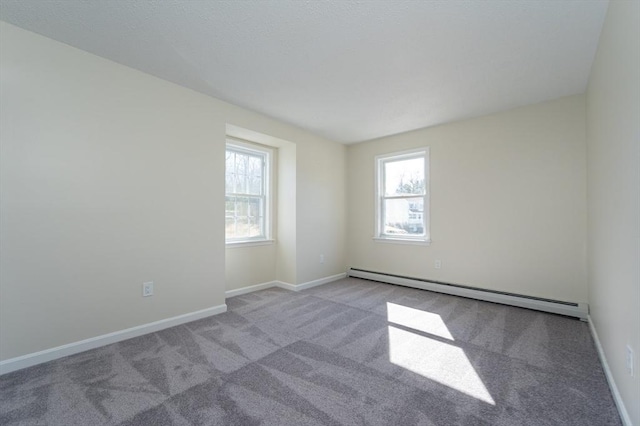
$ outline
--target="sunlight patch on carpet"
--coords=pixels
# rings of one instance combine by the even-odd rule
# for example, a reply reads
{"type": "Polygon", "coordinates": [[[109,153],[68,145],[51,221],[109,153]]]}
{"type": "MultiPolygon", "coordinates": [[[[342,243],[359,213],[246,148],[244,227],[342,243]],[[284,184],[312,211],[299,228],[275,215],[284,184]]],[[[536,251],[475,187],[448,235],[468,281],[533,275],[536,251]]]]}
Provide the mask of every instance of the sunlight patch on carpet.
{"type": "Polygon", "coordinates": [[[387,302],[387,318],[389,322],[427,333],[450,340],[455,340],[441,318],[440,315],[401,305],[393,303],[387,302]]]}
{"type": "MultiPolygon", "coordinates": [[[[462,349],[456,346],[393,326],[389,324],[388,328],[389,340],[389,358],[392,363],[436,382],[489,404],[495,405],[495,402],[481,379],[462,349]]],[[[408,312],[395,306],[389,310],[389,321],[407,327],[426,332],[444,338],[453,340],[444,323],[433,320],[432,314],[422,317],[429,320],[424,323],[417,324],[415,315],[409,322],[403,313],[408,312]]]]}

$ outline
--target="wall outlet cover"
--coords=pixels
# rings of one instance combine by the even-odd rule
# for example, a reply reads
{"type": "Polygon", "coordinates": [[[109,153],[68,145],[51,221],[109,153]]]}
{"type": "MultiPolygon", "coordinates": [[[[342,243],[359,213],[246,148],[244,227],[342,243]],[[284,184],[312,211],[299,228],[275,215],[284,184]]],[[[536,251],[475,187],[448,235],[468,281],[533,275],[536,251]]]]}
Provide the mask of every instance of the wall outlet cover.
{"type": "Polygon", "coordinates": [[[154,293],[154,283],[152,282],[144,282],[142,288],[142,296],[144,297],[148,297],[153,295],[154,293]]]}

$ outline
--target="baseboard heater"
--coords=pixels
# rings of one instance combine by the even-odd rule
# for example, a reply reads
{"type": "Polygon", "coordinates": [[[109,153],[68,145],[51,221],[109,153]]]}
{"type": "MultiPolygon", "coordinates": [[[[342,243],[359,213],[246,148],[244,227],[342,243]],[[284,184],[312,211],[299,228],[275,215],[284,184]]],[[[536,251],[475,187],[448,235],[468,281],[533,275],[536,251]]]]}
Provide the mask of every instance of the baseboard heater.
{"type": "Polygon", "coordinates": [[[560,301],[493,290],[489,290],[457,284],[453,284],[439,281],[423,279],[353,268],[348,268],[348,276],[374,281],[399,285],[437,292],[474,299],[509,305],[542,311],[573,317],[586,321],[588,316],[588,304],[560,301]]]}

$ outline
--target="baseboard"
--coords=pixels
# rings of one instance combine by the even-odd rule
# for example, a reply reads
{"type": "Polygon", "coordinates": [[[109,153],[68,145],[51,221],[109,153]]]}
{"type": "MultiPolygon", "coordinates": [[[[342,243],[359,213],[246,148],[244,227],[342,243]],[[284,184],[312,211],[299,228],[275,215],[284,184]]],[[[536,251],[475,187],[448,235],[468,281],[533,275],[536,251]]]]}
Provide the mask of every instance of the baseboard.
{"type": "Polygon", "coordinates": [[[2,361],[0,361],[0,375],[75,354],[100,347],[161,330],[221,313],[226,312],[227,308],[226,304],[222,304],[217,306],[145,324],[72,343],[17,357],[2,361]]]}
{"type": "Polygon", "coordinates": [[[250,286],[245,287],[238,289],[230,290],[225,292],[225,297],[231,297],[240,295],[273,287],[276,287],[291,291],[299,291],[311,288],[341,279],[345,278],[347,274],[346,273],[342,273],[299,284],[293,284],[281,281],[272,281],[250,286]]]}
{"type": "Polygon", "coordinates": [[[228,298],[262,290],[269,288],[279,286],[279,281],[272,281],[263,283],[232,290],[225,291],[225,297],[228,298]]]}
{"type": "Polygon", "coordinates": [[[299,291],[315,287],[321,285],[325,284],[345,278],[346,278],[347,274],[345,273],[342,273],[327,277],[319,279],[296,285],[295,287],[295,291],[299,291]]]}
{"type": "Polygon", "coordinates": [[[603,349],[593,322],[589,314],[588,319],[589,327],[596,346],[599,357],[607,380],[622,421],[625,426],[632,426],[631,420],[620,394],[612,374],[603,349]]]}
{"type": "Polygon", "coordinates": [[[349,268],[348,276],[410,287],[458,296],[531,309],[554,313],[578,318],[586,320],[588,313],[588,303],[575,303],[558,301],[483,289],[456,284],[451,284],[438,281],[408,277],[353,268],[349,268]]]}
{"type": "Polygon", "coordinates": [[[299,291],[296,285],[281,281],[275,281],[275,286],[280,288],[292,291],[299,291]]]}

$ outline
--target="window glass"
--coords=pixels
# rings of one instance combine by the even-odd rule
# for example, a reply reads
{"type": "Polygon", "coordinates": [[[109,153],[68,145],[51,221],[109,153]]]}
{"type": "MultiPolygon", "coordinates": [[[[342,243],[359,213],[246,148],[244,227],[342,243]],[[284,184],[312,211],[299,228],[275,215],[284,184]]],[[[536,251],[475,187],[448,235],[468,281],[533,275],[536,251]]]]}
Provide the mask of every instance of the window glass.
{"type": "Polygon", "coordinates": [[[270,156],[269,150],[228,143],[226,151],[225,180],[226,195],[225,210],[225,232],[227,242],[236,242],[262,240],[269,238],[268,214],[269,210],[269,184],[268,175],[270,156]]]}
{"type": "Polygon", "coordinates": [[[429,153],[428,149],[388,155],[377,157],[377,202],[376,238],[383,239],[429,242],[429,234],[428,207],[429,205],[428,178],[429,153]]]}

